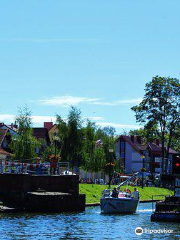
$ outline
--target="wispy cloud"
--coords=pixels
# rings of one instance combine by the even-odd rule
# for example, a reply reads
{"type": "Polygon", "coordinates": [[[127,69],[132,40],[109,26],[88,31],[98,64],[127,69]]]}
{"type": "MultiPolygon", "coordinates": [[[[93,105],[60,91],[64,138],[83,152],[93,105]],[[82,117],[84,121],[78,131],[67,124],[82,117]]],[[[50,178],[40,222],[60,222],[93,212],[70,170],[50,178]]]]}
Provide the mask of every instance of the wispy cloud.
{"type": "Polygon", "coordinates": [[[97,125],[104,127],[109,126],[111,126],[115,128],[130,129],[138,129],[142,126],[133,125],[123,124],[114,123],[110,122],[97,122],[97,125]]]}
{"type": "Polygon", "coordinates": [[[96,105],[112,106],[124,105],[133,104],[139,104],[142,100],[142,98],[134,98],[136,99],[132,99],[118,100],[110,102],[109,102],[104,101],[106,102],[99,101],[93,103],[96,105]]]}
{"type": "Polygon", "coordinates": [[[76,106],[83,103],[86,104],[96,105],[105,106],[114,106],[132,104],[137,104],[141,102],[142,100],[141,98],[131,99],[119,100],[111,101],[104,101],[104,99],[98,98],[77,97],[76,96],[65,95],[63,96],[58,96],[50,98],[38,100],[37,102],[40,104],[50,106],[61,106],[63,107],[76,106]]]}
{"type": "MultiPolygon", "coordinates": [[[[31,116],[33,124],[43,124],[43,122],[47,122],[51,121],[55,122],[56,121],[56,117],[52,116],[31,116]]],[[[9,123],[13,123],[15,120],[16,116],[11,114],[0,114],[0,122],[4,122],[5,124],[7,121],[8,125],[9,123]]]]}
{"type": "Polygon", "coordinates": [[[52,122],[50,121],[55,122],[56,121],[56,117],[50,116],[32,116],[32,122],[35,124],[42,124],[44,122],[52,122]]]}
{"type": "MultiPolygon", "coordinates": [[[[94,116],[96,117],[85,117],[84,115],[83,119],[87,119],[87,118],[91,120],[96,122],[97,125],[103,127],[107,126],[111,126],[117,129],[139,129],[141,126],[134,125],[122,124],[111,122],[107,122],[103,120],[106,120],[102,117],[94,116]]],[[[32,123],[36,126],[43,126],[43,122],[47,122],[51,121],[55,123],[56,121],[56,117],[52,116],[47,116],[33,115],[31,116],[32,120],[32,123]]],[[[9,124],[14,123],[16,116],[12,114],[0,114],[0,122],[5,122],[3,123],[9,124]]],[[[67,119],[64,118],[65,122],[67,119]]]]}
{"type": "Polygon", "coordinates": [[[79,97],[75,97],[67,95],[64,96],[56,97],[55,97],[42,100],[38,100],[37,102],[43,105],[56,106],[61,106],[65,107],[74,106],[78,105],[82,103],[93,103],[100,100],[99,98],[93,98],[79,97]]]}
{"type": "Polygon", "coordinates": [[[88,119],[94,121],[103,121],[105,119],[102,117],[97,117],[99,116],[95,117],[83,117],[83,119],[88,119]]]}

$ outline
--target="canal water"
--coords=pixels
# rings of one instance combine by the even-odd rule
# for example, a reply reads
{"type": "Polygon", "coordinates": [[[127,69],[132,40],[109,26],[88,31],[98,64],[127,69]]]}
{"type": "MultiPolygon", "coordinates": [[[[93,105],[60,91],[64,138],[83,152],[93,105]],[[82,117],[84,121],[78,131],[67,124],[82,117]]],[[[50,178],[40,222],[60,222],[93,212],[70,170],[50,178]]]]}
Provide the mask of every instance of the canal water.
{"type": "Polygon", "coordinates": [[[27,214],[23,213],[19,214],[0,214],[0,239],[23,240],[28,239],[26,240],[63,239],[118,239],[126,240],[139,239],[180,239],[180,225],[177,223],[160,223],[150,222],[150,218],[152,211],[152,203],[141,203],[136,214],[132,215],[106,215],[100,213],[100,207],[87,207],[85,212],[77,213],[49,214],[27,214]],[[140,227],[144,230],[142,231],[163,230],[169,230],[174,231],[171,233],[144,233],[140,236],[135,235],[135,228],[140,227]]]}

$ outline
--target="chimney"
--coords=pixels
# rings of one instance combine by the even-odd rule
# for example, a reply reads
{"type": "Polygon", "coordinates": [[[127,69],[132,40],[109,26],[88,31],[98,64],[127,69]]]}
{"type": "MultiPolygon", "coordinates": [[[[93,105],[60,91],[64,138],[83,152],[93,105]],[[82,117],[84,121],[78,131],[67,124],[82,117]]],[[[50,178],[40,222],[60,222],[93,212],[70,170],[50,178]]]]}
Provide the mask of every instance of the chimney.
{"type": "Polygon", "coordinates": [[[53,122],[44,122],[44,128],[47,128],[48,130],[51,129],[52,125],[53,127],[53,122]]]}
{"type": "Polygon", "coordinates": [[[138,143],[141,144],[142,144],[142,137],[141,136],[137,136],[136,138],[138,143]]]}
{"type": "Polygon", "coordinates": [[[131,135],[131,141],[134,142],[134,135],[131,135]]]}

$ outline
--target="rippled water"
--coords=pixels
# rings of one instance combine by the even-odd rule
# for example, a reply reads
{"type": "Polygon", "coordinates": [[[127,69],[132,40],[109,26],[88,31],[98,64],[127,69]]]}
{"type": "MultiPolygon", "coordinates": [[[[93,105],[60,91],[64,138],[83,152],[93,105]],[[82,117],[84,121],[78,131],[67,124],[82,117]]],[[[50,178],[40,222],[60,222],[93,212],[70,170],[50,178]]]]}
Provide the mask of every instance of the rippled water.
{"type": "Polygon", "coordinates": [[[0,214],[0,239],[12,239],[14,240],[19,239],[21,240],[26,239],[30,240],[43,239],[121,239],[125,240],[138,239],[180,239],[180,227],[178,223],[155,223],[150,222],[150,218],[152,211],[152,205],[143,203],[139,205],[139,208],[137,213],[133,215],[105,215],[100,213],[100,207],[88,207],[85,212],[80,213],[52,214],[0,214]],[[143,233],[140,237],[135,234],[135,227],[140,227],[153,230],[158,229],[170,229],[175,232],[172,234],[147,234],[143,233]]]}

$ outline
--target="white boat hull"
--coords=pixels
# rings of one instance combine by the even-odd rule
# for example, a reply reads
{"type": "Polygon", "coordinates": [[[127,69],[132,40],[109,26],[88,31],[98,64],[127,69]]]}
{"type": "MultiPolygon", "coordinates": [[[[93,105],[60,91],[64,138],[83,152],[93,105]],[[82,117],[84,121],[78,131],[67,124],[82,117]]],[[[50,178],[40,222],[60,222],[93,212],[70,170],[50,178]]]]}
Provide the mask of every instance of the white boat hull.
{"type": "Polygon", "coordinates": [[[135,213],[137,209],[138,203],[138,199],[128,198],[118,198],[106,197],[102,197],[101,199],[101,203],[100,205],[102,214],[103,213],[135,213]]]}

